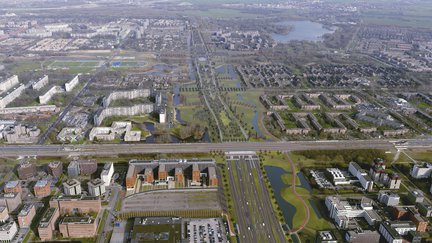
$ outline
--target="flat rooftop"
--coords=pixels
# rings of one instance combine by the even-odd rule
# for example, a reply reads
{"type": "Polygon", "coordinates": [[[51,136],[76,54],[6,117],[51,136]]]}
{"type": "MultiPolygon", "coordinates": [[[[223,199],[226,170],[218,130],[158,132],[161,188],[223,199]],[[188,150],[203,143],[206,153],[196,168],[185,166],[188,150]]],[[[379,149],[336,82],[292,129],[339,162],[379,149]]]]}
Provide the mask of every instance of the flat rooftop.
{"type": "Polygon", "coordinates": [[[16,180],[12,181],[8,181],[5,186],[5,188],[15,188],[20,182],[16,180]]]}
{"type": "Polygon", "coordinates": [[[34,206],[33,204],[24,204],[23,208],[21,210],[18,215],[19,216],[27,216],[30,211],[34,206]]]}
{"type": "Polygon", "coordinates": [[[42,228],[47,228],[51,221],[53,216],[55,213],[57,209],[58,208],[49,208],[44,214],[41,220],[40,219],[39,227],[42,228]]]}
{"type": "Polygon", "coordinates": [[[94,219],[88,216],[84,217],[64,217],[61,222],[61,224],[92,224],[94,221],[94,219]]]}
{"type": "Polygon", "coordinates": [[[54,197],[50,200],[62,200],[66,201],[71,200],[97,200],[100,198],[96,196],[80,195],[60,195],[56,197],[54,197]]]}
{"type": "Polygon", "coordinates": [[[49,182],[46,180],[40,180],[36,182],[35,187],[45,187],[49,182]]]}
{"type": "Polygon", "coordinates": [[[87,184],[94,186],[100,186],[104,184],[104,183],[101,179],[97,178],[92,180],[87,184]]]}
{"type": "Polygon", "coordinates": [[[0,226],[0,232],[9,231],[10,229],[15,223],[14,221],[9,221],[11,222],[8,222],[0,226]]]}
{"type": "Polygon", "coordinates": [[[13,198],[17,197],[18,193],[3,193],[5,194],[1,194],[0,197],[1,198],[13,198]]]}
{"type": "Polygon", "coordinates": [[[69,186],[75,186],[80,185],[80,182],[78,180],[74,179],[70,179],[68,180],[62,184],[69,186]]]}
{"type": "Polygon", "coordinates": [[[212,159],[200,159],[194,158],[196,159],[171,159],[151,160],[133,160],[129,161],[129,164],[132,165],[143,165],[158,164],[162,163],[167,164],[176,164],[183,163],[187,164],[198,163],[213,163],[214,165],[215,161],[212,159]]]}

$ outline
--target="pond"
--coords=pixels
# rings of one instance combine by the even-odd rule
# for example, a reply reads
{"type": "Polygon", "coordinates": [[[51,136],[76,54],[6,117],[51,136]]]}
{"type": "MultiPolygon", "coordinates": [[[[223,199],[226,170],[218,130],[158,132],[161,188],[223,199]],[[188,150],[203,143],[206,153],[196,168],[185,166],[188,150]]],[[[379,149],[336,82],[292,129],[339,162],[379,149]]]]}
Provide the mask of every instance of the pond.
{"type": "MultiPolygon", "coordinates": [[[[258,122],[259,115],[257,111],[255,111],[254,115],[251,122],[253,126],[255,131],[257,132],[257,136],[262,137],[264,136],[262,132],[259,127],[258,122]]],[[[237,93],[237,99],[241,101],[247,103],[256,108],[256,104],[255,103],[245,99],[243,97],[241,94],[237,93]]]]}
{"type": "MultiPolygon", "coordinates": [[[[154,124],[149,122],[145,122],[144,124],[147,130],[151,132],[153,132],[155,129],[154,124]]],[[[155,137],[152,133],[151,135],[147,136],[145,142],[148,143],[155,143],[155,137]]],[[[173,143],[180,143],[180,141],[176,136],[170,135],[170,142],[173,143]]]]}
{"type": "Polygon", "coordinates": [[[303,173],[304,172],[298,172],[297,175],[300,181],[301,185],[301,187],[309,191],[310,192],[312,191],[312,187],[310,185],[308,181],[303,173]]]}
{"type": "Polygon", "coordinates": [[[220,75],[224,75],[225,74],[232,80],[236,82],[236,87],[238,88],[242,88],[240,80],[239,82],[239,77],[236,71],[234,66],[230,64],[226,65],[222,65],[215,69],[216,73],[220,75]]]}
{"type": "Polygon", "coordinates": [[[265,169],[272,188],[274,192],[274,195],[278,204],[282,211],[285,221],[290,228],[290,230],[293,226],[293,219],[296,212],[296,208],[291,204],[284,200],[281,194],[282,189],[286,188],[287,186],[282,180],[282,175],[289,173],[283,169],[279,167],[271,166],[264,166],[265,169]]]}
{"type": "Polygon", "coordinates": [[[180,85],[175,85],[173,91],[173,104],[176,108],[179,104],[180,106],[180,85]]]}
{"type": "MultiPolygon", "coordinates": [[[[193,138],[185,140],[182,140],[175,136],[171,134],[170,135],[170,143],[192,142],[198,142],[211,143],[211,141],[209,133],[207,129],[206,130],[201,140],[199,141],[193,139],[193,138]]],[[[147,130],[151,132],[155,131],[155,128],[153,123],[149,122],[145,122],[144,125],[147,130]]],[[[151,135],[147,136],[145,142],[148,143],[155,143],[156,138],[155,137],[152,133],[151,135]]]]}
{"type": "Polygon", "coordinates": [[[292,41],[321,41],[323,36],[323,35],[333,33],[337,28],[325,28],[322,24],[310,21],[284,21],[276,24],[286,26],[291,26],[292,30],[285,34],[278,34],[274,33],[271,35],[274,40],[278,42],[285,43],[292,41]]]}

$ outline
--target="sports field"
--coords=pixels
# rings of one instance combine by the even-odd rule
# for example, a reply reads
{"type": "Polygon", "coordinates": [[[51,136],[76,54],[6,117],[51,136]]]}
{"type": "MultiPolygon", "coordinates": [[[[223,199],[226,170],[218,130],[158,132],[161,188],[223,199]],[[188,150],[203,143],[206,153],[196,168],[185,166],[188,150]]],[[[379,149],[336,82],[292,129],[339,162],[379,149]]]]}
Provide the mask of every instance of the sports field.
{"type": "Polygon", "coordinates": [[[144,67],[147,63],[143,61],[114,61],[112,62],[111,63],[111,67],[116,68],[129,68],[140,67],[144,67]]]}

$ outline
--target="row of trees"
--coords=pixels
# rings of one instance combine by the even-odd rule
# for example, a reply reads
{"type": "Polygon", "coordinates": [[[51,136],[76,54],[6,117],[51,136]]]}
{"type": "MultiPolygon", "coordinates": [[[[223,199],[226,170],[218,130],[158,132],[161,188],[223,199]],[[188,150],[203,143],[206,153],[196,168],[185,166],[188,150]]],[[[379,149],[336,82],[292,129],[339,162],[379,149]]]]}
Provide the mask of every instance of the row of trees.
{"type": "Polygon", "coordinates": [[[122,220],[123,220],[136,217],[171,217],[194,218],[210,218],[221,217],[222,210],[209,210],[203,209],[201,210],[178,210],[156,211],[144,211],[128,212],[124,212],[120,213],[117,217],[122,220]]]}

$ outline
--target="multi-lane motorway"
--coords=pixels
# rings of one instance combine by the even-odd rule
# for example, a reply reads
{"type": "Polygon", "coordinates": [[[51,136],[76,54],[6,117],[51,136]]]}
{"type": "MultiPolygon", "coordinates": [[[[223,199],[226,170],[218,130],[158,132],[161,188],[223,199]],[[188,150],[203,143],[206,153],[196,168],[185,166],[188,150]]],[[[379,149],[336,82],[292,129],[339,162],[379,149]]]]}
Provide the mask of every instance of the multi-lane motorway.
{"type": "Polygon", "coordinates": [[[227,162],[231,193],[232,193],[237,223],[237,229],[240,242],[286,242],[282,228],[275,214],[265,182],[263,182],[263,175],[260,169],[258,156],[249,153],[247,154],[236,154],[228,156],[227,162]]]}
{"type": "Polygon", "coordinates": [[[395,145],[399,148],[432,148],[432,139],[424,139],[422,140],[406,140],[402,141],[378,140],[358,140],[306,141],[276,142],[238,142],[216,143],[195,143],[191,144],[187,143],[171,144],[97,144],[75,145],[8,145],[0,146],[0,157],[31,156],[67,156],[96,155],[100,156],[107,155],[130,154],[157,153],[205,153],[215,151],[229,152],[230,151],[290,151],[313,150],[356,149],[392,149],[395,145]]]}

